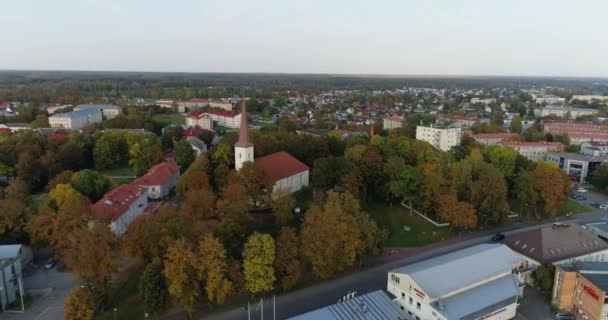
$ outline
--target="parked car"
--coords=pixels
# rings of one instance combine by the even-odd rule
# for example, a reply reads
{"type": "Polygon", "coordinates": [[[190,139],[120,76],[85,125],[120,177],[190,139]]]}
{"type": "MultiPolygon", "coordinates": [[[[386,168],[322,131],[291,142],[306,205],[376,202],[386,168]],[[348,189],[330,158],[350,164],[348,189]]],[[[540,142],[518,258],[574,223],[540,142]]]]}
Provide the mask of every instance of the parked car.
{"type": "Polygon", "coordinates": [[[496,242],[501,241],[505,239],[505,235],[501,233],[499,233],[495,235],[491,238],[491,240],[496,242]]]}
{"type": "Polygon", "coordinates": [[[599,209],[607,210],[608,208],[608,204],[601,204],[600,206],[599,204],[599,209]]]}
{"type": "Polygon", "coordinates": [[[559,320],[576,320],[576,317],[568,313],[563,312],[559,312],[555,314],[554,319],[559,320]]]}
{"type": "Polygon", "coordinates": [[[56,265],[57,261],[55,259],[51,258],[49,258],[44,266],[44,268],[48,270],[53,268],[56,265]]]}
{"type": "Polygon", "coordinates": [[[582,193],[586,193],[587,191],[588,190],[582,187],[579,187],[577,190],[577,192],[582,193]]]}
{"type": "Polygon", "coordinates": [[[571,225],[560,222],[556,222],[554,224],[553,222],[552,228],[554,229],[563,228],[567,228],[571,225]]]}

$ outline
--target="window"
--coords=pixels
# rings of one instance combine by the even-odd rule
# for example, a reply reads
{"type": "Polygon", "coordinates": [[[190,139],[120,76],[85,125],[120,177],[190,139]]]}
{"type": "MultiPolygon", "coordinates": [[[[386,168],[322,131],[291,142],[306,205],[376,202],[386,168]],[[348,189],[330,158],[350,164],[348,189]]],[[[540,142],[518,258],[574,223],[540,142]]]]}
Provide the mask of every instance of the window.
{"type": "Polygon", "coordinates": [[[416,320],[420,320],[420,319],[417,315],[416,318],[415,316],[416,320]]]}
{"type": "Polygon", "coordinates": [[[402,298],[406,299],[405,298],[405,294],[403,293],[401,293],[402,298]]]}
{"type": "Polygon", "coordinates": [[[412,316],[412,312],[410,311],[408,311],[408,315],[412,316]]]}
{"type": "Polygon", "coordinates": [[[403,306],[400,306],[401,310],[405,310],[403,306]]]}
{"type": "Polygon", "coordinates": [[[417,305],[417,309],[421,309],[421,303],[419,302],[417,302],[416,307],[417,305]]]}
{"type": "Polygon", "coordinates": [[[409,303],[412,304],[413,304],[413,298],[411,297],[409,297],[409,303]]]}

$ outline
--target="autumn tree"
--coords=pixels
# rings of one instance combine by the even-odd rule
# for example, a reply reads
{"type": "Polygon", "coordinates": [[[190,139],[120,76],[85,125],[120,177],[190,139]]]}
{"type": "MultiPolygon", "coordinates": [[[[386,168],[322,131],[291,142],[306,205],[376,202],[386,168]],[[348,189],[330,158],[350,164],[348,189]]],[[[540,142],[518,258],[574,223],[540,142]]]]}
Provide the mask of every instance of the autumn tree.
{"type": "Polygon", "coordinates": [[[0,239],[7,241],[13,241],[17,242],[23,238],[26,224],[30,212],[23,200],[11,197],[11,198],[0,199],[0,239]]]}
{"type": "Polygon", "coordinates": [[[230,249],[235,249],[242,243],[243,235],[247,229],[249,224],[248,210],[249,208],[249,202],[248,198],[243,196],[246,192],[244,187],[238,184],[230,184],[223,189],[222,196],[217,202],[217,209],[220,220],[219,235],[225,245],[230,249]]]}
{"type": "Polygon", "coordinates": [[[441,189],[445,182],[441,168],[438,164],[433,164],[430,163],[420,166],[421,177],[418,191],[419,195],[418,203],[423,211],[431,212],[438,206],[438,199],[437,195],[441,194],[441,189]]]}
{"type": "Polygon", "coordinates": [[[299,240],[294,228],[286,227],[282,228],[280,233],[276,240],[275,266],[276,274],[280,287],[284,290],[289,290],[296,284],[300,277],[302,272],[302,268],[300,260],[299,245],[299,240]]]}
{"type": "Polygon", "coordinates": [[[167,287],[162,273],[163,271],[163,266],[160,260],[156,259],[152,263],[148,264],[142,273],[139,284],[139,292],[144,303],[146,312],[153,314],[159,313],[167,307],[167,287]]]}
{"type": "Polygon", "coordinates": [[[539,195],[535,188],[533,179],[530,173],[526,171],[519,174],[515,181],[514,185],[513,192],[514,197],[518,199],[525,207],[524,213],[529,215],[531,206],[535,211],[539,200],[539,195]]]}
{"type": "Polygon", "coordinates": [[[70,235],[68,239],[68,244],[64,256],[65,264],[72,270],[79,280],[79,281],[90,293],[93,297],[95,302],[95,310],[101,310],[106,302],[109,295],[109,285],[113,270],[115,257],[114,244],[115,239],[114,235],[105,224],[100,223],[96,223],[92,229],[80,229],[70,235]]]}
{"type": "Polygon", "coordinates": [[[279,190],[273,194],[271,204],[272,209],[276,220],[279,225],[284,226],[288,225],[291,221],[293,212],[293,209],[295,205],[295,200],[293,196],[289,192],[285,190],[279,190]]]}
{"type": "Polygon", "coordinates": [[[243,271],[245,279],[245,288],[250,292],[254,294],[262,291],[272,290],[274,281],[276,280],[274,267],[275,257],[275,244],[273,239],[270,235],[262,234],[256,232],[250,236],[244,246],[243,255],[243,271]]]}
{"type": "Polygon", "coordinates": [[[246,192],[254,206],[259,207],[266,206],[269,202],[273,187],[274,184],[267,172],[254,165],[253,162],[245,162],[240,170],[238,171],[240,183],[245,187],[246,192]]]}
{"type": "Polygon", "coordinates": [[[467,229],[477,227],[477,216],[474,207],[470,203],[458,201],[455,195],[444,195],[440,197],[440,202],[438,211],[440,220],[450,223],[450,227],[458,227],[467,229]]]}
{"type": "Polygon", "coordinates": [[[211,234],[207,232],[199,242],[198,252],[196,266],[198,274],[198,279],[203,282],[207,298],[210,303],[214,303],[223,304],[227,295],[230,293],[232,284],[227,275],[228,267],[226,253],[224,247],[220,241],[211,234]]]}
{"type": "Polygon", "coordinates": [[[95,302],[94,298],[89,291],[84,288],[76,288],[71,290],[65,301],[65,306],[63,316],[63,320],[93,320],[95,315],[95,302]]]}
{"type": "Polygon", "coordinates": [[[135,175],[140,176],[146,173],[149,169],[163,160],[164,155],[155,135],[145,135],[139,141],[132,144],[129,148],[129,164],[133,169],[135,175]]]}
{"type": "Polygon", "coordinates": [[[541,207],[542,206],[543,210],[549,217],[553,217],[557,214],[559,209],[571,194],[571,185],[568,176],[559,168],[554,163],[539,161],[534,170],[530,172],[530,177],[534,184],[534,188],[538,194],[541,207]]]}
{"type": "Polygon", "coordinates": [[[475,206],[480,217],[479,219],[481,224],[485,225],[489,222],[496,223],[500,223],[504,216],[504,210],[508,209],[509,205],[507,201],[507,188],[503,177],[497,170],[491,167],[486,167],[486,169],[482,171],[478,180],[473,183],[471,193],[471,199],[475,206]]]}
{"type": "Polygon", "coordinates": [[[215,194],[211,190],[207,189],[190,189],[187,193],[184,199],[181,207],[181,211],[186,214],[198,220],[202,219],[204,220],[212,218],[214,215],[213,207],[215,202],[215,194]]]}
{"type": "Polygon", "coordinates": [[[167,282],[169,295],[187,311],[190,316],[194,309],[194,305],[200,294],[199,284],[197,280],[197,271],[194,265],[196,258],[192,248],[185,239],[181,238],[171,244],[168,249],[164,259],[164,267],[163,274],[167,282]]]}

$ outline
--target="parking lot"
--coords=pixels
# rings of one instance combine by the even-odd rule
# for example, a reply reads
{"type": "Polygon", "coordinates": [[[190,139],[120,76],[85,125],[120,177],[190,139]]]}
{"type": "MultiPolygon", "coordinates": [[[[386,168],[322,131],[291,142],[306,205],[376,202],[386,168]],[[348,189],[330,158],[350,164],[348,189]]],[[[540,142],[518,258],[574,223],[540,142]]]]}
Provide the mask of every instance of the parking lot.
{"type": "Polygon", "coordinates": [[[516,320],[549,320],[553,319],[553,314],[550,305],[545,296],[537,290],[530,287],[526,287],[524,291],[525,296],[520,302],[518,313],[516,320]]]}

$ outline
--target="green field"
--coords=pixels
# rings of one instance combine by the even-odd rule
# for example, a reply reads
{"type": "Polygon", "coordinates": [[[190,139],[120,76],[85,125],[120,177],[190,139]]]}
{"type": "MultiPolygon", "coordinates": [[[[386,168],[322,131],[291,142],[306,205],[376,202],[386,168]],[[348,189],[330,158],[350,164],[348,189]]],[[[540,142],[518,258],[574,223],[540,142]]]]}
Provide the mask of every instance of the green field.
{"type": "Polygon", "coordinates": [[[135,175],[133,171],[130,167],[119,167],[121,168],[116,168],[100,171],[100,173],[109,178],[113,181],[115,185],[126,183],[128,183],[134,180],[135,175]]]}
{"type": "Polygon", "coordinates": [[[185,119],[183,115],[179,114],[157,114],[153,116],[153,120],[158,123],[162,126],[164,127],[171,124],[180,125],[185,123],[185,119]]]}
{"type": "Polygon", "coordinates": [[[415,214],[411,215],[407,209],[397,204],[391,207],[384,205],[375,205],[369,211],[375,219],[380,227],[388,229],[390,233],[389,238],[385,245],[389,247],[410,247],[423,245],[451,238],[456,234],[449,231],[449,227],[436,227],[427,221],[415,214]],[[407,226],[412,229],[409,231],[405,231],[402,226],[407,226]]]}
{"type": "Polygon", "coordinates": [[[564,214],[573,213],[573,214],[591,212],[592,208],[585,205],[579,203],[571,199],[568,199],[564,205],[559,210],[560,214],[564,214]]]}

